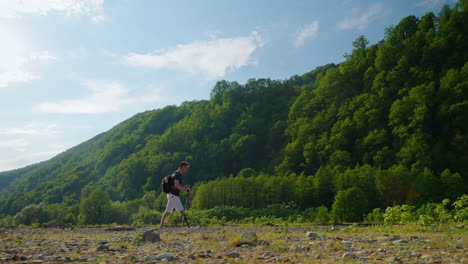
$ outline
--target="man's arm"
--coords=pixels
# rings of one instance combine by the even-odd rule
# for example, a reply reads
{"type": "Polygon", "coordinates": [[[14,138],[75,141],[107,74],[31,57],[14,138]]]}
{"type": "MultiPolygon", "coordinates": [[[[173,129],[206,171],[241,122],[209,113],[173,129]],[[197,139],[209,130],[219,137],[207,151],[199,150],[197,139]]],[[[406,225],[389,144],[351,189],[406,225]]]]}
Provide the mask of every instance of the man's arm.
{"type": "Polygon", "coordinates": [[[180,185],[180,181],[178,180],[174,180],[174,187],[179,190],[182,191],[188,192],[189,190],[189,188],[184,187],[180,185]]]}

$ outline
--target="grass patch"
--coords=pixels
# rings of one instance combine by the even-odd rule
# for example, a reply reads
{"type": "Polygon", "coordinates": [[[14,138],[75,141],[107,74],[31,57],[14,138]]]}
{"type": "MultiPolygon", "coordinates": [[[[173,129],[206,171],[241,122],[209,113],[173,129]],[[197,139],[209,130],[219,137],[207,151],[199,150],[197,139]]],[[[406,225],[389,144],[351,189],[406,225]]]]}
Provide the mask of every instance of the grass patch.
{"type": "Polygon", "coordinates": [[[235,247],[239,247],[243,245],[247,245],[251,246],[256,244],[258,240],[256,237],[243,237],[240,235],[233,238],[229,241],[230,246],[235,247]]]}

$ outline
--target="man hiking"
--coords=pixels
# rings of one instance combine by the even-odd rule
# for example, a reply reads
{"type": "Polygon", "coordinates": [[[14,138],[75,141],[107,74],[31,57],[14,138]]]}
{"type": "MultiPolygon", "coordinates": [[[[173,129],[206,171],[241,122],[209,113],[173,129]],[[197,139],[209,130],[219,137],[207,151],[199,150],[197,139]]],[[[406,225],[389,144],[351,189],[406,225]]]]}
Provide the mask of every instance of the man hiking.
{"type": "Polygon", "coordinates": [[[174,173],[168,176],[172,178],[173,184],[171,188],[169,193],[167,193],[167,204],[165,212],[162,216],[159,229],[163,228],[165,224],[167,219],[174,209],[181,213],[188,226],[188,223],[185,215],[185,211],[183,207],[179,196],[181,191],[190,192],[191,188],[187,185],[183,187],[182,184],[182,174],[188,172],[190,165],[185,161],[181,161],[178,169],[174,173]]]}

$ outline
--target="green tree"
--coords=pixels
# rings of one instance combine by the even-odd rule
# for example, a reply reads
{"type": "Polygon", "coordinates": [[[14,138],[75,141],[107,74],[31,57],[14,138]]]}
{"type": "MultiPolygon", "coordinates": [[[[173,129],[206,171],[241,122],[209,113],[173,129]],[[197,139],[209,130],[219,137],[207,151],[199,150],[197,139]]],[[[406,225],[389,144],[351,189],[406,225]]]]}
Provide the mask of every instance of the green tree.
{"type": "Polygon", "coordinates": [[[31,224],[40,223],[44,223],[50,220],[45,207],[47,206],[43,203],[39,203],[41,204],[32,204],[25,207],[18,213],[15,215],[14,220],[16,224],[31,225],[31,224]]]}
{"type": "Polygon", "coordinates": [[[335,197],[335,200],[332,206],[332,217],[334,221],[343,221],[347,222],[358,221],[362,221],[363,218],[366,211],[367,204],[368,202],[364,192],[357,187],[353,187],[346,190],[339,191],[335,197]]]}
{"type": "Polygon", "coordinates": [[[109,194],[99,189],[95,189],[89,196],[82,198],[80,205],[79,215],[80,223],[85,224],[102,224],[112,222],[113,219],[110,219],[111,205],[109,194]]]}

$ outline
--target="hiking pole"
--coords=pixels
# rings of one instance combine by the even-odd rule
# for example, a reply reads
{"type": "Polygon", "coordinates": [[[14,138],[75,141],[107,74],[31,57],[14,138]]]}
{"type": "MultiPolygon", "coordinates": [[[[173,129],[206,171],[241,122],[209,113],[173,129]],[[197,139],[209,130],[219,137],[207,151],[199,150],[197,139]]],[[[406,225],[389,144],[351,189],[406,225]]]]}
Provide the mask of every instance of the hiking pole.
{"type": "MultiPolygon", "coordinates": [[[[187,193],[187,195],[184,208],[187,209],[187,206],[190,192],[189,190],[187,193]]],[[[188,188],[190,188],[190,185],[188,185],[188,188]]]]}
{"type": "Polygon", "coordinates": [[[190,226],[187,220],[185,213],[183,213],[182,216],[183,216],[183,220],[184,220],[189,230],[190,228],[190,226]]]}
{"type": "MultiPolygon", "coordinates": [[[[187,220],[185,212],[187,209],[187,205],[189,197],[190,191],[189,192],[188,190],[186,199],[185,204],[184,211],[183,215],[182,213],[183,219],[187,225],[190,230],[190,226],[187,220]]],[[[190,185],[188,185],[188,188],[190,188],[190,185]]]]}
{"type": "MultiPolygon", "coordinates": [[[[187,193],[187,197],[186,199],[184,211],[182,215],[183,219],[187,225],[188,229],[188,231],[194,231],[199,229],[200,228],[199,226],[191,227],[190,226],[186,217],[185,210],[187,207],[190,191],[187,193]]],[[[188,185],[188,188],[190,188],[190,185],[188,185]]]]}

